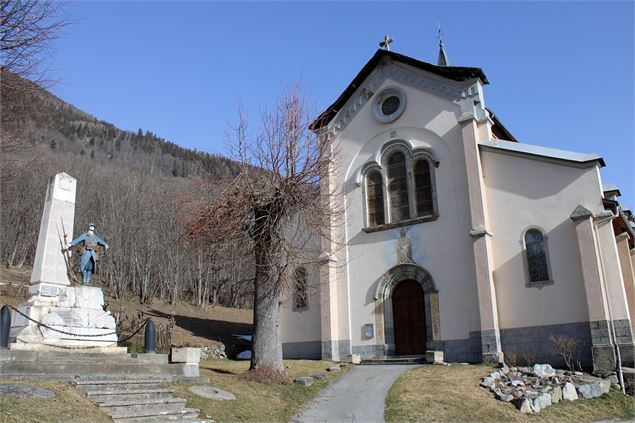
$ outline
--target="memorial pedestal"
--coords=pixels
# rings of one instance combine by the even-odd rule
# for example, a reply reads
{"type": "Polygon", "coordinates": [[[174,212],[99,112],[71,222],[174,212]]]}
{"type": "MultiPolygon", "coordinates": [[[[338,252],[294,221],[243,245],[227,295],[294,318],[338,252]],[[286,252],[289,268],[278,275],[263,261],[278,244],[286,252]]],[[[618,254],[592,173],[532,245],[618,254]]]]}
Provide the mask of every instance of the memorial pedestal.
{"type": "Polygon", "coordinates": [[[115,333],[116,323],[110,312],[104,310],[103,294],[101,288],[85,286],[62,286],[43,283],[31,286],[30,291],[31,296],[27,303],[20,306],[18,310],[28,317],[49,327],[41,326],[13,311],[10,337],[14,340],[11,349],[33,349],[40,350],[47,346],[73,348],[93,347],[110,349],[117,345],[117,337],[115,333]]]}

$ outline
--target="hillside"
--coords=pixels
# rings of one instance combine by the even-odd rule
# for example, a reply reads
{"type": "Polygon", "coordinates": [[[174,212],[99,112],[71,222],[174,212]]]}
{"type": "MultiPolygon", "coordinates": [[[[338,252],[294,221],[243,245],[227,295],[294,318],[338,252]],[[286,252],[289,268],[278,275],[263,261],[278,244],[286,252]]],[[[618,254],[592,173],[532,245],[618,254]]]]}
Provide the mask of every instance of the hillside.
{"type": "Polygon", "coordinates": [[[54,152],[85,155],[98,162],[111,161],[149,172],[153,175],[180,177],[200,176],[206,172],[218,178],[228,177],[237,171],[231,160],[221,156],[183,148],[154,134],[150,131],[141,129],[136,132],[124,131],[75,107],[29,81],[4,71],[3,75],[2,94],[3,113],[2,122],[4,127],[11,121],[20,120],[22,143],[30,145],[44,145],[54,152]],[[16,99],[24,96],[23,93],[29,93],[29,103],[17,105],[16,99]]]}
{"type": "Polygon", "coordinates": [[[100,280],[116,299],[133,299],[142,304],[152,302],[155,297],[174,304],[183,300],[202,306],[208,303],[233,307],[245,307],[251,304],[252,259],[243,256],[241,246],[200,244],[189,236],[189,222],[203,201],[238,171],[236,165],[227,158],[182,148],[148,131],[124,131],[67,103],[29,81],[4,72],[2,76],[2,136],[0,164],[0,266],[18,269],[32,264],[47,186],[47,179],[58,172],[66,172],[78,180],[74,233],[68,237],[80,234],[89,222],[97,223],[97,233],[106,239],[111,248],[98,265],[100,280]]]}

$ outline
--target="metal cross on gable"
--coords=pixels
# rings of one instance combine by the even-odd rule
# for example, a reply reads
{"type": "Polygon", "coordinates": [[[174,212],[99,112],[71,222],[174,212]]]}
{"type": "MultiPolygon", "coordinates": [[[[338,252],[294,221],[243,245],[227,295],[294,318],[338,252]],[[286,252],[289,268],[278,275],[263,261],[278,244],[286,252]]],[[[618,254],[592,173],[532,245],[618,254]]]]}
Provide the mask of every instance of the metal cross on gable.
{"type": "Polygon", "coordinates": [[[384,39],[383,41],[379,43],[380,47],[384,48],[385,50],[390,51],[390,43],[394,42],[394,38],[393,40],[389,35],[385,35],[384,39]]]}

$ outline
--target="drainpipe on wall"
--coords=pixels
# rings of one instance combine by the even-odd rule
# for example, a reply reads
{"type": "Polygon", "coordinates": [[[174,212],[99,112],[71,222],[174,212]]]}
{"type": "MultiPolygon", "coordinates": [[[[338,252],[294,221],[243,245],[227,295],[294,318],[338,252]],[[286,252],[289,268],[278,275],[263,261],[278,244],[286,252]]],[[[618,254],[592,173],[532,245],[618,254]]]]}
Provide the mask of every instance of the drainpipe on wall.
{"type": "Polygon", "coordinates": [[[602,275],[602,281],[601,286],[607,299],[607,308],[608,310],[611,333],[609,340],[616,353],[618,375],[621,388],[623,393],[626,394],[623,376],[620,350],[617,341],[611,307],[611,301],[608,287],[606,285],[606,275],[602,255],[602,251],[600,247],[600,242],[598,237],[599,223],[609,219],[611,221],[618,216],[609,211],[610,217],[607,213],[606,217],[599,221],[594,222],[594,227],[596,231],[596,235],[594,238],[598,253],[600,267],[602,275]]]}

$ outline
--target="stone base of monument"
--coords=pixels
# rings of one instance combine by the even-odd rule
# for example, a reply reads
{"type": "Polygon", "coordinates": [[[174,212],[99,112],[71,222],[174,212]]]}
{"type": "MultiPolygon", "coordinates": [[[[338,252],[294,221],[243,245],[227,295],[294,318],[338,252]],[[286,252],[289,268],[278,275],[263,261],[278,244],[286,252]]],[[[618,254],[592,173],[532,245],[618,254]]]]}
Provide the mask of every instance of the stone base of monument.
{"type": "Polygon", "coordinates": [[[66,286],[41,283],[30,287],[30,297],[27,303],[20,306],[18,310],[32,320],[28,319],[19,313],[13,312],[10,337],[13,341],[11,349],[32,350],[38,350],[63,348],[68,349],[97,348],[104,352],[123,352],[117,346],[116,323],[110,312],[104,310],[104,300],[101,288],[86,286],[66,286]],[[41,322],[41,326],[34,322],[41,322]]]}
{"type": "Polygon", "coordinates": [[[198,362],[169,363],[168,354],[127,354],[127,348],[117,346],[116,323],[110,312],[104,310],[104,300],[101,288],[86,286],[67,286],[41,283],[31,286],[29,301],[17,309],[29,319],[13,311],[10,335],[12,342],[9,350],[0,350],[0,376],[10,378],[44,380],[75,380],[79,377],[141,377],[150,376],[167,381],[187,380],[196,381],[200,379],[198,362]],[[40,325],[34,322],[40,322],[47,327],[40,325]]]}
{"type": "Polygon", "coordinates": [[[207,379],[200,377],[198,363],[194,365],[186,363],[170,363],[167,354],[143,353],[111,353],[107,354],[96,352],[58,351],[0,350],[0,377],[5,378],[32,380],[73,381],[79,378],[98,378],[151,377],[167,381],[198,381],[207,379]]]}

